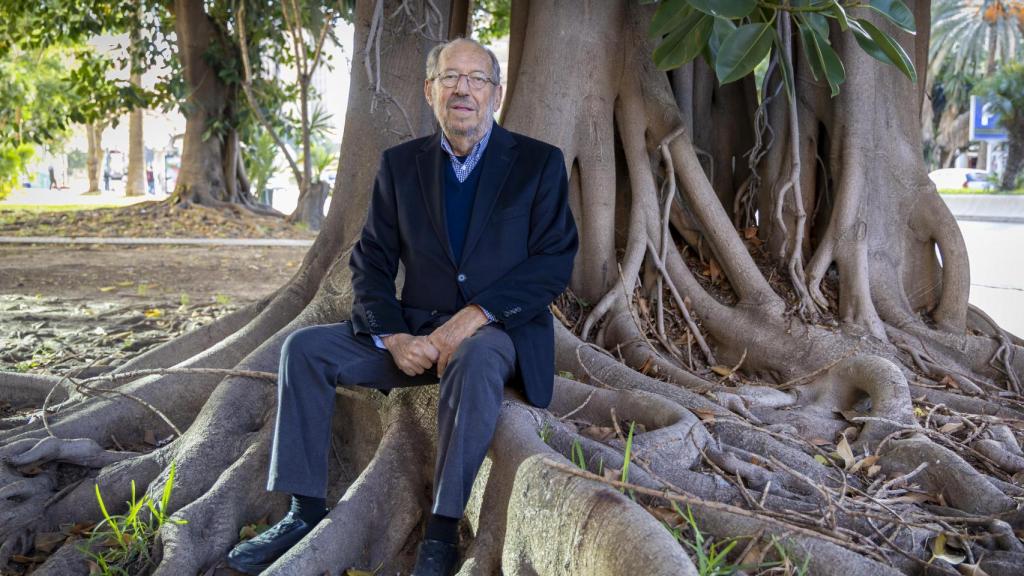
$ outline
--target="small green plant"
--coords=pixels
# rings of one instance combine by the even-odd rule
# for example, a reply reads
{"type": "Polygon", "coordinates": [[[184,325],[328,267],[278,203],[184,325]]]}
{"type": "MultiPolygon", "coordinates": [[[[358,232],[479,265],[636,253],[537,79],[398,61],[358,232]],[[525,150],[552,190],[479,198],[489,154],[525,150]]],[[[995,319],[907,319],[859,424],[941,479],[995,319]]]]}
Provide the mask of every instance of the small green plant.
{"type": "Polygon", "coordinates": [[[190,303],[190,298],[188,294],[186,293],[181,293],[179,298],[180,300],[180,306],[183,308],[188,307],[190,303]]]}
{"type": "Polygon", "coordinates": [[[581,444],[578,439],[574,439],[571,448],[571,459],[574,465],[583,470],[587,470],[587,465],[585,455],[581,444]]]}
{"type": "Polygon", "coordinates": [[[146,284],[139,284],[137,285],[137,289],[136,291],[138,296],[146,296],[148,291],[149,286],[146,284]]]}
{"type": "Polygon", "coordinates": [[[633,450],[633,431],[637,424],[635,420],[634,422],[630,422],[630,432],[626,439],[626,453],[623,457],[623,475],[622,482],[626,483],[630,481],[630,459],[632,458],[633,450]]]}
{"type": "Polygon", "coordinates": [[[538,434],[542,441],[546,444],[550,444],[550,440],[552,432],[552,428],[548,422],[544,422],[543,426],[538,430],[538,434]]]}
{"type": "Polygon", "coordinates": [[[217,304],[224,306],[229,305],[231,301],[231,297],[227,295],[223,294],[215,294],[214,299],[217,304]]]}
{"type": "Polygon", "coordinates": [[[142,566],[151,566],[150,548],[157,532],[165,523],[186,524],[186,520],[169,517],[168,507],[175,479],[175,464],[172,463],[159,502],[155,502],[148,494],[137,498],[135,481],[131,481],[131,498],[127,512],[122,515],[111,515],[108,511],[97,483],[94,489],[103,520],[92,530],[88,540],[78,548],[99,568],[99,574],[106,576],[124,576],[139,573],[142,566]]]}
{"type": "MultiPolygon", "coordinates": [[[[689,506],[687,506],[686,513],[682,512],[676,503],[672,501],[672,505],[676,513],[683,517],[693,535],[693,541],[677,537],[694,554],[694,563],[700,576],[722,576],[732,574],[739,570],[745,570],[749,567],[744,567],[728,562],[728,555],[739,542],[739,538],[732,538],[719,542],[710,541],[700,530],[689,506]]],[[[767,563],[757,567],[759,569],[770,568],[778,563],[767,563]]]]}

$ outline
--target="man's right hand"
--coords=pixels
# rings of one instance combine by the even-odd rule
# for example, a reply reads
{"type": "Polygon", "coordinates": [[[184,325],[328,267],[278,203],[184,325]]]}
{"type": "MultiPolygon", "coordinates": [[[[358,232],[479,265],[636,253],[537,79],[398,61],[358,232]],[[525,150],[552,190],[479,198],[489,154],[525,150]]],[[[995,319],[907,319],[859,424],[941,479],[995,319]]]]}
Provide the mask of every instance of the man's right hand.
{"type": "Polygon", "coordinates": [[[409,376],[418,376],[433,366],[438,360],[439,352],[426,336],[413,336],[409,334],[399,333],[380,338],[384,345],[391,354],[395,363],[402,372],[409,376]]]}

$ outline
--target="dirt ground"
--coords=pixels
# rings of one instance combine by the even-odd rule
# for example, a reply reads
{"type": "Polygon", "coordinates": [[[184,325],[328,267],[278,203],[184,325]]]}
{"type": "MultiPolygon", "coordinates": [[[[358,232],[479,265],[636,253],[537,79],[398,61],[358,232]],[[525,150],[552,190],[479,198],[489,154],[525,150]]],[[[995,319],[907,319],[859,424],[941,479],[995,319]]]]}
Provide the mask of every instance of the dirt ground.
{"type": "Polygon", "coordinates": [[[59,373],[88,364],[116,365],[149,348],[271,293],[297,270],[308,247],[46,245],[0,244],[0,370],[59,373]]]}

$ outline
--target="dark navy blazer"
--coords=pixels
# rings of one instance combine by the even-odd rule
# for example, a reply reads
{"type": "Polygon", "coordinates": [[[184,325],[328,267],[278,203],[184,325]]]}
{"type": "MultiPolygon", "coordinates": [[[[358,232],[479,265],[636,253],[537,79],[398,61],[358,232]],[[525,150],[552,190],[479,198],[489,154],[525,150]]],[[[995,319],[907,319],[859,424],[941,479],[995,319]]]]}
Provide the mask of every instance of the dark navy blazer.
{"type": "Polygon", "coordinates": [[[422,334],[433,328],[437,317],[454,313],[467,304],[477,304],[493,314],[515,344],[518,369],[510,385],[522,387],[530,404],[546,408],[552,396],[554,369],[553,319],[547,306],[567,287],[578,245],[576,226],[568,205],[568,185],[563,155],[557,147],[508,131],[494,123],[488,146],[478,169],[482,170],[461,260],[456,263],[448,239],[442,184],[446,158],[440,144],[440,133],[406,142],[383,153],[365,226],[350,258],[354,296],[352,320],[355,333],[374,334],[404,333],[422,334]],[[406,267],[401,299],[394,293],[399,261],[406,267]]]}

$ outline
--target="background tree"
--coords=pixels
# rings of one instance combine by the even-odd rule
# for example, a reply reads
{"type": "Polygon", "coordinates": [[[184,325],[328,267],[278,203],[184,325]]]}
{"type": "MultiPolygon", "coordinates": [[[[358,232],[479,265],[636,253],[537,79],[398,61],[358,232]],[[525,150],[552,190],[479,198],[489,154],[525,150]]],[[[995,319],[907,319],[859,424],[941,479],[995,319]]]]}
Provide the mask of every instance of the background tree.
{"type": "MultiPolygon", "coordinates": [[[[146,179],[145,152],[143,128],[144,115],[142,106],[136,106],[130,111],[129,126],[129,146],[128,163],[125,186],[125,196],[140,196],[146,194],[146,179]]],[[[144,56],[141,46],[142,11],[143,7],[142,0],[136,0],[134,4],[135,9],[129,31],[129,67],[131,85],[141,91],[143,68],[142,63],[144,56]]]]}
{"type": "MultiPolygon", "coordinates": [[[[622,2],[514,2],[511,8],[508,80],[502,125],[558,145],[564,151],[581,244],[570,291],[552,307],[557,326],[555,396],[549,412],[510,399],[504,405],[493,448],[478,478],[466,517],[464,574],[697,574],[685,550],[661,522],[683,522],[659,495],[671,494],[713,541],[743,538],[734,549],[765,550],[814,574],[874,575],[969,570],[1011,575],[1021,566],[1020,449],[1022,343],[968,303],[969,273],[966,250],[955,221],[926,177],[918,119],[923,97],[929,31],[929,3],[793,4],[669,0],[660,7],[622,2]],[[652,61],[679,49],[681,66],[668,74],[652,61]],[[759,55],[768,59],[760,89],[749,73],[759,55]],[[610,476],[632,482],[623,493],[601,483],[610,476]]],[[[434,42],[461,32],[467,3],[368,1],[356,3],[356,53],[335,196],[320,235],[290,282],[264,300],[107,372],[114,381],[86,390],[59,378],[0,374],[11,405],[53,403],[45,421],[13,422],[0,435],[0,457],[38,473],[29,478],[9,469],[4,476],[0,560],[31,551],[32,535],[99,517],[94,482],[110,504],[129,500],[132,480],[156,498],[177,471],[168,509],[188,524],[164,524],[154,551],[157,575],[202,573],[216,566],[246,524],[285,512],[286,496],[263,491],[276,398],[272,384],[282,341],[300,326],[346,319],[352,302],[346,255],[361,227],[381,149],[436,129],[422,94],[424,56],[434,42]],[[109,438],[138,445],[148,430],[162,442],[147,454],[117,452],[109,438]],[[71,467],[90,480],[75,484],[56,473],[71,467]],[[139,370],[173,367],[178,371],[147,375],[139,370]],[[227,377],[210,369],[242,370],[227,377]]],[[[389,572],[408,570],[431,483],[437,389],[429,387],[391,392],[339,390],[329,496],[337,502],[328,521],[271,567],[266,574],[334,574],[352,566],[389,572]]],[[[39,570],[69,575],[86,570],[77,549],[64,545],[39,570]]]]}
{"type": "MultiPolygon", "coordinates": [[[[951,163],[958,147],[966,147],[966,140],[960,141],[950,137],[952,133],[966,133],[970,86],[978,79],[992,76],[999,65],[1018,61],[1024,57],[1024,2],[1017,0],[937,0],[934,4],[932,16],[933,30],[929,54],[929,74],[939,92],[934,101],[941,104],[935,112],[937,141],[948,149],[943,151],[951,163]]],[[[979,167],[985,168],[989,145],[983,141],[979,149],[979,167]]]]}
{"type": "Polygon", "coordinates": [[[1007,129],[1008,136],[1008,153],[1005,168],[1000,181],[1000,188],[1007,191],[1017,188],[1017,183],[1024,165],[1024,64],[1019,62],[1004,66],[991,77],[984,80],[976,89],[978,93],[986,96],[1000,116],[1000,124],[1007,129]]]}

